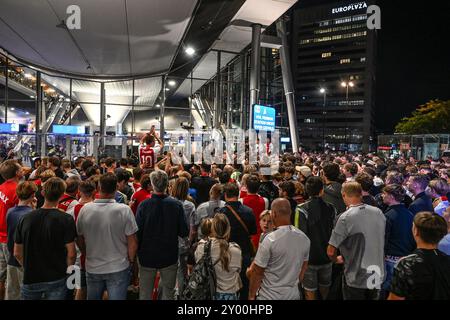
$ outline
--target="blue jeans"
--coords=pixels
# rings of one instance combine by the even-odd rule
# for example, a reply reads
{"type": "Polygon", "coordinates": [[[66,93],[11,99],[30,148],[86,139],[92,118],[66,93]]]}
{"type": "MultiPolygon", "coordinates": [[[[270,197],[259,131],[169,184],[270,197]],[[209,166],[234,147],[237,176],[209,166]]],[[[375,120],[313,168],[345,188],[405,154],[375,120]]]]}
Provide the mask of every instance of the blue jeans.
{"type": "Polygon", "coordinates": [[[385,257],[385,272],[386,274],[385,279],[382,285],[381,298],[384,299],[382,300],[387,299],[390,289],[390,287],[394,271],[395,266],[400,258],[401,257],[385,257]]]}
{"type": "Polygon", "coordinates": [[[46,282],[31,284],[23,284],[21,294],[23,300],[65,300],[67,291],[66,278],[55,281],[50,282],[46,282]]]}
{"type": "Polygon", "coordinates": [[[236,293],[222,293],[216,292],[215,296],[215,300],[238,300],[238,297],[236,293]]]}
{"type": "Polygon", "coordinates": [[[126,300],[127,296],[127,290],[131,280],[131,268],[129,267],[122,271],[112,273],[104,274],[95,274],[87,272],[86,271],[87,290],[87,300],[101,300],[105,289],[108,293],[108,300],[126,300]]]}
{"type": "Polygon", "coordinates": [[[251,266],[252,258],[248,255],[243,255],[242,258],[242,266],[241,270],[240,275],[242,282],[242,287],[239,292],[239,299],[242,300],[248,300],[249,286],[249,281],[246,275],[247,268],[251,266]]]}

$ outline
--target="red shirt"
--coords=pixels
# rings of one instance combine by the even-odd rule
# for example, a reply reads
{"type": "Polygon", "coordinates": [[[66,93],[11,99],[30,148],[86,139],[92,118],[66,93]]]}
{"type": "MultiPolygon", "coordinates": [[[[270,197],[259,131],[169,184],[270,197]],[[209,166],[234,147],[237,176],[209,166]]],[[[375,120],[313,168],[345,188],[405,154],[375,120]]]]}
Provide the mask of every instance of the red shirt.
{"type": "Polygon", "coordinates": [[[133,182],[133,187],[135,191],[135,192],[139,191],[140,187],[141,189],[141,184],[138,182],[133,182]]]}
{"type": "Polygon", "coordinates": [[[252,240],[255,247],[256,248],[258,247],[261,231],[259,220],[260,214],[265,210],[265,206],[266,204],[264,198],[258,195],[248,195],[242,199],[242,203],[252,209],[255,216],[257,228],[257,234],[253,236],[252,235],[252,240]]]}
{"type": "Polygon", "coordinates": [[[78,200],[74,197],[67,194],[64,194],[59,201],[58,208],[65,212],[67,212],[68,209],[73,201],[77,201],[78,200]]]}
{"type": "Polygon", "coordinates": [[[19,201],[16,194],[16,188],[18,184],[16,181],[11,180],[7,180],[2,184],[0,186],[0,243],[7,243],[7,232],[6,215],[8,210],[13,207],[17,205],[19,201]]]}
{"type": "Polygon", "coordinates": [[[131,207],[132,210],[134,215],[136,215],[139,204],[143,201],[149,198],[151,198],[151,194],[148,190],[142,189],[139,190],[132,195],[131,200],[135,200],[131,207]]]}
{"type": "Polygon", "coordinates": [[[153,168],[157,161],[156,156],[156,155],[153,148],[149,146],[142,146],[142,144],[139,148],[139,156],[140,164],[141,164],[143,168],[153,168]]]}
{"type": "Polygon", "coordinates": [[[247,196],[247,192],[246,188],[242,187],[239,196],[240,200],[241,199],[245,198],[247,196]]]}

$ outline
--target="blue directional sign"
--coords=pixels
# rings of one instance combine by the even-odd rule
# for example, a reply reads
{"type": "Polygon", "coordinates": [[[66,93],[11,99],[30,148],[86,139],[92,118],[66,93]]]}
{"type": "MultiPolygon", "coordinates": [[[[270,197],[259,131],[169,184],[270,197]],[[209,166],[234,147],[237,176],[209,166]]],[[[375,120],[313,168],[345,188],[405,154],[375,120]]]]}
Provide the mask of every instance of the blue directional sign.
{"type": "Polygon", "coordinates": [[[59,125],[53,125],[53,133],[56,134],[61,134],[84,135],[85,133],[85,127],[83,126],[60,125],[59,125]]]}
{"type": "Polygon", "coordinates": [[[276,112],[274,108],[260,105],[254,105],[253,110],[253,128],[256,130],[274,131],[275,129],[275,124],[276,112]]]}
{"type": "Polygon", "coordinates": [[[0,123],[0,133],[15,133],[19,132],[19,124],[9,123],[0,123]]]}

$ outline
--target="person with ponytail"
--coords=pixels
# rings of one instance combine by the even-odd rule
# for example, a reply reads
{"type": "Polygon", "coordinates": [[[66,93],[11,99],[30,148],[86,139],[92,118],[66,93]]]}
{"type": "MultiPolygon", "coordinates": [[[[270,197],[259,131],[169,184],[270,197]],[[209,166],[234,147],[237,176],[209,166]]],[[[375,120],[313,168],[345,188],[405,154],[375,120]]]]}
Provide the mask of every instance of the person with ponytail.
{"type": "MultiPolygon", "coordinates": [[[[236,243],[228,241],[230,236],[230,224],[228,219],[225,214],[217,213],[212,220],[211,232],[211,257],[214,267],[217,281],[216,290],[216,300],[237,300],[238,296],[237,292],[241,289],[242,285],[240,276],[242,255],[240,247],[236,243]]],[[[195,259],[198,264],[204,253],[204,246],[206,242],[200,241],[195,252],[195,259]]]]}

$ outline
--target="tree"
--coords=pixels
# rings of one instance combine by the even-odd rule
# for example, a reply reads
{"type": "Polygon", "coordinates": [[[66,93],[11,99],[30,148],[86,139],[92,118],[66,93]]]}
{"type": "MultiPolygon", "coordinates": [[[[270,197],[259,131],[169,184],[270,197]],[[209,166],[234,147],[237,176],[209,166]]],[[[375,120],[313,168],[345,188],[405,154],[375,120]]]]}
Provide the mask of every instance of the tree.
{"type": "Polygon", "coordinates": [[[421,106],[413,112],[411,117],[404,118],[396,125],[395,129],[396,133],[413,134],[423,134],[450,133],[450,101],[433,100],[421,106]]]}

